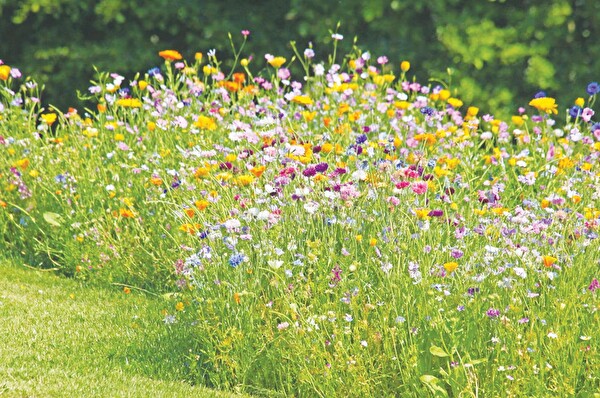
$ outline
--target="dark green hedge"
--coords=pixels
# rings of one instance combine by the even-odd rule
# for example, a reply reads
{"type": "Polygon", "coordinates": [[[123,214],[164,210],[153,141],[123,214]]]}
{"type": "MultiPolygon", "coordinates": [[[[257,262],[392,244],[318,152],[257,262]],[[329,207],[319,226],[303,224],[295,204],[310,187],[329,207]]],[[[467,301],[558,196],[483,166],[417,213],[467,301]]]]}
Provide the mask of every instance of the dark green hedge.
{"type": "Polygon", "coordinates": [[[265,53],[292,57],[289,41],[295,40],[301,49],[310,41],[321,56],[331,50],[331,31],[341,22],[339,32],[345,36],[341,44],[341,52],[351,49],[355,35],[358,45],[376,56],[385,55],[396,64],[405,59],[412,61],[413,72],[421,82],[431,76],[453,84],[467,104],[474,103],[483,108],[511,112],[542,88],[562,101],[561,106],[568,106],[574,98],[585,95],[585,87],[589,81],[600,80],[600,2],[593,0],[499,0],[445,0],[417,1],[351,0],[335,1],[313,0],[201,1],[191,0],[0,0],[0,58],[46,84],[46,100],[63,108],[77,104],[75,90],[85,90],[94,73],[93,66],[122,73],[129,77],[136,71],[142,71],[161,63],[156,51],[169,48],[177,49],[190,59],[195,52],[216,48],[220,59],[232,57],[226,33],[231,32],[235,40],[241,40],[240,30],[245,29],[252,31],[246,49],[262,67],[265,53]],[[450,79],[447,72],[449,67],[453,72],[450,79]]]}

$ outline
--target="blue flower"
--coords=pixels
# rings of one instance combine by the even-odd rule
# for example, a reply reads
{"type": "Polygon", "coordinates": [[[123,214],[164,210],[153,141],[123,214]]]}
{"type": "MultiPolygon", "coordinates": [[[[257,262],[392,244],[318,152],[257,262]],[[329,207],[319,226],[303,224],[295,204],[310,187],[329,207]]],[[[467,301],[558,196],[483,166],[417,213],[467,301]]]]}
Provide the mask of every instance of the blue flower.
{"type": "Polygon", "coordinates": [[[156,67],[149,69],[147,72],[150,77],[154,77],[155,76],[160,75],[160,68],[156,67]]]}
{"type": "Polygon", "coordinates": [[[594,95],[600,92],[600,84],[597,82],[593,82],[589,83],[586,90],[589,95],[594,95]]]}
{"type": "Polygon", "coordinates": [[[540,98],[547,97],[547,96],[546,92],[542,91],[540,91],[534,95],[534,98],[540,98]]]}
{"type": "Polygon", "coordinates": [[[570,108],[569,113],[572,118],[576,118],[580,116],[582,112],[582,108],[576,105],[575,105],[570,108]]]}
{"type": "Polygon", "coordinates": [[[243,254],[239,253],[233,253],[229,259],[229,265],[234,268],[235,268],[241,264],[245,259],[245,257],[243,254]]]}

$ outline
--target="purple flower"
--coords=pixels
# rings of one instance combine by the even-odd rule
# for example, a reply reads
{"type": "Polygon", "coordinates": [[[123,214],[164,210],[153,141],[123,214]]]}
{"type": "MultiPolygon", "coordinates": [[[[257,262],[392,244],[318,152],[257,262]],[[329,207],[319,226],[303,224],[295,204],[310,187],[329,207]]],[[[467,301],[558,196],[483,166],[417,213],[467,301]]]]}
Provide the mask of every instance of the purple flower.
{"type": "Polygon", "coordinates": [[[569,113],[572,118],[576,118],[580,116],[582,111],[582,108],[576,105],[574,105],[574,106],[570,108],[569,113]]]}
{"type": "Polygon", "coordinates": [[[546,92],[542,91],[537,92],[534,96],[534,98],[540,98],[547,97],[547,96],[546,92]]]}
{"type": "Polygon", "coordinates": [[[599,288],[600,288],[600,284],[598,280],[595,277],[590,284],[588,288],[588,290],[590,290],[592,292],[599,288]]]}
{"type": "Polygon", "coordinates": [[[328,168],[328,164],[326,163],[320,163],[315,166],[316,173],[317,172],[322,173],[326,171],[328,168]]]}
{"type": "Polygon", "coordinates": [[[365,134],[361,134],[356,138],[356,142],[357,144],[361,144],[367,141],[367,136],[365,134]]]}
{"type": "Polygon", "coordinates": [[[431,210],[428,214],[428,216],[433,217],[439,217],[443,216],[443,210],[435,209],[436,210],[431,210]]]}
{"type": "Polygon", "coordinates": [[[500,314],[500,310],[492,308],[491,308],[487,310],[486,315],[490,318],[495,318],[499,316],[500,314]]]}
{"type": "Polygon", "coordinates": [[[594,95],[600,92],[600,84],[597,82],[593,82],[589,83],[586,90],[589,95],[594,95]]]}
{"type": "Polygon", "coordinates": [[[302,174],[306,177],[311,177],[315,175],[316,175],[317,172],[315,167],[311,166],[310,166],[303,170],[302,174]]]}

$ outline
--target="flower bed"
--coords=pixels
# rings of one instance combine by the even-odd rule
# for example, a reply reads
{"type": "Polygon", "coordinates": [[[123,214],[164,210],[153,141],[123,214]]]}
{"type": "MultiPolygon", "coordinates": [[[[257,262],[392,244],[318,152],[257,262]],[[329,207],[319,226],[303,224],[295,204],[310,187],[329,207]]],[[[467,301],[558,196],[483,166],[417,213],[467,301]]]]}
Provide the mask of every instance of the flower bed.
{"type": "Polygon", "coordinates": [[[590,393],[598,389],[598,265],[600,125],[594,122],[593,105],[599,90],[596,82],[588,85],[570,110],[558,110],[554,100],[542,92],[509,120],[500,120],[464,104],[449,87],[419,84],[409,76],[410,64],[402,61],[398,70],[385,58],[357,50],[339,62],[317,62],[310,47],[300,54],[294,45],[295,61],[269,55],[262,60],[240,59],[240,72],[226,74],[214,52],[196,54],[189,64],[176,50],[160,52],[165,64],[127,81],[122,75],[102,73],[89,91],[97,103],[97,110],[41,111],[36,84],[28,79],[12,92],[22,77],[7,65],[1,65],[0,151],[0,232],[6,251],[36,266],[55,267],[78,278],[123,283],[139,288],[176,292],[177,304],[164,318],[171,327],[195,328],[197,340],[190,343],[189,376],[202,383],[260,394],[312,396],[403,396],[481,394],[485,396],[590,393]],[[299,62],[305,76],[291,77],[290,62],[299,62]],[[264,68],[254,76],[252,65],[264,68]]]}

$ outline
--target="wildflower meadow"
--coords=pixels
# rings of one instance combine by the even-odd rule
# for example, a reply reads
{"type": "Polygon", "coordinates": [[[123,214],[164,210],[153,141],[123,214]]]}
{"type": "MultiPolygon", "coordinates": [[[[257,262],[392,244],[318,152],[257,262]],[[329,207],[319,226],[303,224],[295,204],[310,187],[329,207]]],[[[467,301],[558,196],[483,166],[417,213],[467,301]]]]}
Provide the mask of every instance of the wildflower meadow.
{"type": "Polygon", "coordinates": [[[333,34],[334,47],[327,59],[318,60],[313,48],[300,49],[292,42],[290,53],[245,58],[243,48],[250,31],[232,38],[235,66],[225,71],[215,50],[185,57],[173,49],[158,53],[156,67],[129,77],[103,71],[82,96],[91,107],[64,111],[41,105],[41,86],[10,65],[0,64],[0,239],[3,253],[35,267],[51,268],[83,281],[167,295],[173,304],[164,314],[164,327],[190,331],[184,370],[190,382],[259,396],[364,397],[593,396],[600,393],[599,311],[600,127],[594,109],[600,83],[581,82],[581,94],[568,109],[560,109],[550,93],[534,93],[529,103],[515,105],[512,118],[500,119],[462,101],[457,91],[440,80],[416,81],[408,61],[394,60],[356,48],[345,56],[335,50],[341,35],[333,34]]]}

